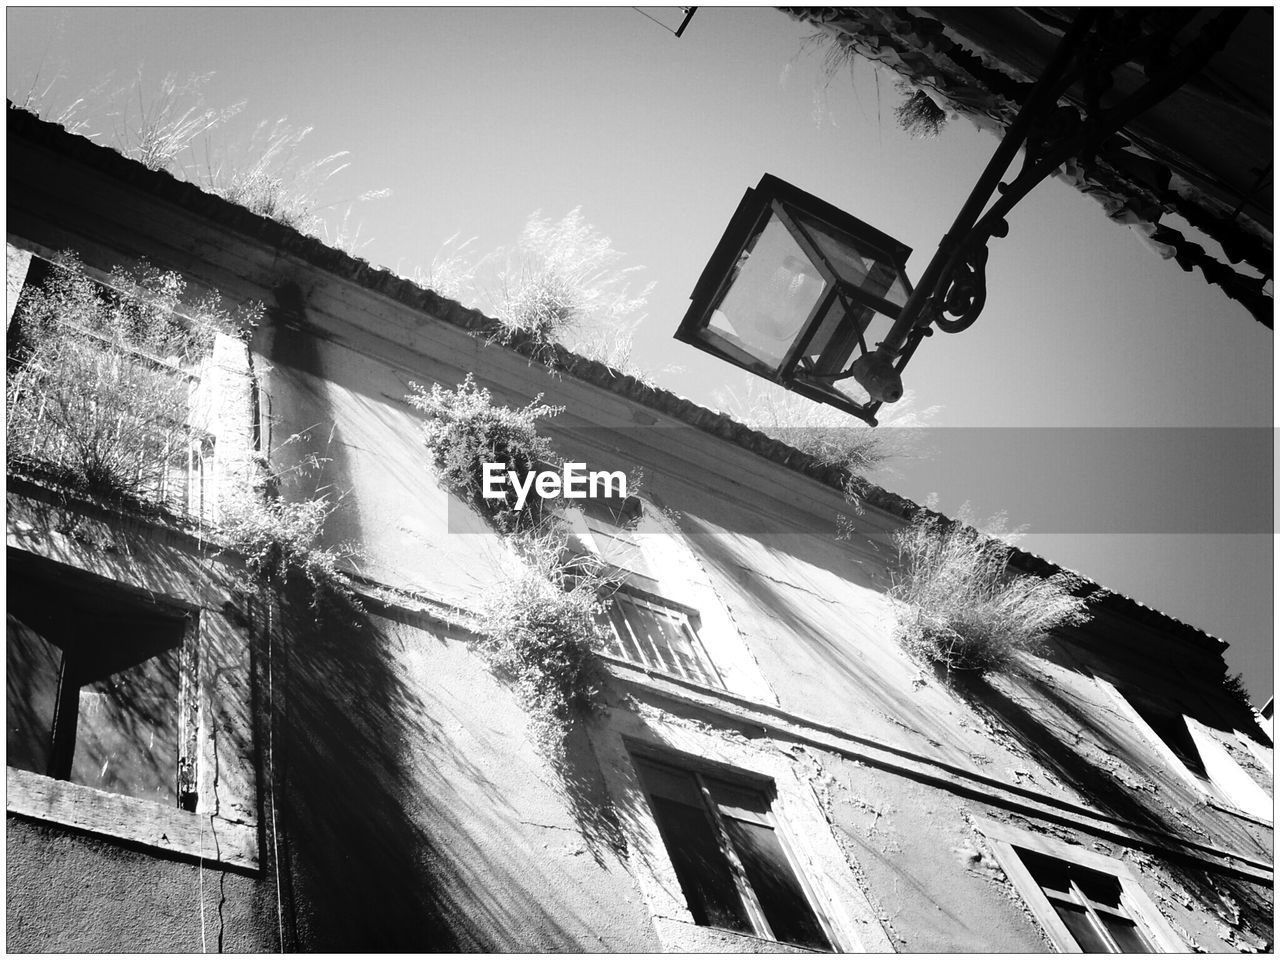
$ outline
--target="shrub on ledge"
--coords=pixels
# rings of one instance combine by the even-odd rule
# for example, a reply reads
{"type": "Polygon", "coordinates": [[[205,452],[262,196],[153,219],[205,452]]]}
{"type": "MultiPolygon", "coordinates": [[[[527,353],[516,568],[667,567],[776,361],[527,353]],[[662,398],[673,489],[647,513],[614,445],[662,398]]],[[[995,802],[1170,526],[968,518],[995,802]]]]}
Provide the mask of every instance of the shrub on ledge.
{"type": "Polygon", "coordinates": [[[31,469],[89,493],[169,506],[174,479],[186,469],[190,449],[206,440],[202,425],[189,422],[188,409],[193,366],[209,354],[217,333],[239,333],[254,323],[256,311],[229,314],[215,296],[184,306],[185,283],[177,273],[159,271],[143,262],[130,269],[115,269],[106,284],[95,283],[72,254],[64,254],[54,263],[47,282],[25,291],[18,305],[8,344],[6,397],[8,469],[31,469]]]}
{"type": "Polygon", "coordinates": [[[597,689],[598,654],[606,641],[599,617],[603,610],[601,594],[610,582],[599,563],[583,560],[566,563],[565,539],[560,534],[545,532],[521,541],[522,569],[486,594],[478,626],[484,653],[497,670],[508,677],[528,713],[535,742],[552,762],[561,761],[564,741],[575,719],[593,710],[597,689]]]}
{"type": "Polygon", "coordinates": [[[424,413],[423,439],[432,452],[444,484],[490,518],[501,532],[510,534],[535,528],[542,517],[542,501],[532,490],[523,508],[516,510],[516,495],[509,488],[506,500],[490,500],[483,498],[483,463],[504,463],[504,470],[526,475],[554,456],[548,440],[537,433],[537,419],[561,413],[561,408],[539,403],[540,397],[518,410],[494,404],[489,391],[476,385],[471,374],[454,390],[447,390],[434,383],[429,391],[416,384],[411,384],[414,392],[407,397],[409,404],[424,413]]]}
{"type": "Polygon", "coordinates": [[[1062,572],[1047,579],[1028,575],[1011,576],[1008,571],[1010,547],[963,524],[921,518],[894,536],[903,568],[889,594],[904,604],[897,621],[896,638],[911,655],[952,671],[988,672],[1008,667],[1020,652],[1038,649],[1052,630],[1088,621],[1085,601],[1071,594],[1074,578],[1062,572]]]}

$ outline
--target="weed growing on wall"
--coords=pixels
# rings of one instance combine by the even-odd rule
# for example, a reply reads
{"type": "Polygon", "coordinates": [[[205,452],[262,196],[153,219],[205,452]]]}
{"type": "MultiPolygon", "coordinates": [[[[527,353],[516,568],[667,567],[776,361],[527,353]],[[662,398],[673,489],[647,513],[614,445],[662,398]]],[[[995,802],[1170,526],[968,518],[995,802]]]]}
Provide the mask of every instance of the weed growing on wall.
{"type": "Polygon", "coordinates": [[[896,85],[897,91],[906,98],[893,110],[895,118],[902,129],[917,139],[930,139],[938,136],[948,123],[948,114],[923,90],[915,90],[904,81],[896,85]]]}
{"type": "MultiPolygon", "coordinates": [[[[264,462],[258,462],[254,481],[224,496],[220,508],[218,534],[228,547],[243,557],[250,571],[261,581],[281,586],[292,572],[303,576],[312,588],[313,606],[318,607],[326,597],[342,598],[352,604],[357,602],[340,567],[355,552],[349,548],[322,547],[320,543],[324,523],[334,509],[334,503],[325,495],[298,501],[284,501],[271,492],[281,477],[269,473],[264,462]]],[[[319,469],[322,461],[310,455],[293,468],[296,473],[319,469]]]]}
{"type": "Polygon", "coordinates": [[[542,500],[532,491],[524,510],[515,510],[513,493],[504,501],[483,499],[483,463],[499,462],[523,475],[555,457],[548,440],[537,433],[537,421],[561,411],[536,400],[516,410],[493,403],[490,393],[468,378],[454,390],[415,386],[407,400],[424,414],[424,442],[430,447],[444,484],[488,517],[521,562],[518,573],[484,592],[477,628],[483,651],[498,672],[509,679],[530,716],[535,742],[562,773],[564,744],[575,718],[590,708],[596,694],[597,653],[605,643],[602,598],[616,583],[598,560],[574,553],[559,518],[544,509],[542,500]]]}
{"type": "Polygon", "coordinates": [[[1047,579],[1029,575],[1011,576],[1008,571],[1011,548],[964,525],[927,518],[918,520],[895,535],[902,570],[889,594],[903,603],[896,629],[897,639],[911,655],[953,671],[988,672],[1008,667],[1020,652],[1036,650],[1052,630],[1087,622],[1086,601],[1072,595],[1073,577],[1061,573],[1047,579]]]}
{"type": "Polygon", "coordinates": [[[536,212],[529,217],[515,245],[479,255],[473,237],[459,244],[457,236],[449,237],[428,267],[412,271],[411,280],[495,317],[500,325],[492,339],[508,343],[519,337],[533,343],[541,360],[552,362],[555,344],[648,382],[631,357],[633,338],[654,283],[647,283],[636,293],[632,288],[633,275],[643,268],[623,265],[625,257],[575,209],[555,222],[536,212]]]}
{"type": "Polygon", "coordinates": [[[581,559],[566,563],[566,538],[547,529],[521,539],[517,546],[523,562],[519,573],[486,593],[478,626],[486,656],[499,672],[509,677],[530,718],[534,740],[554,765],[562,761],[564,741],[576,718],[591,710],[597,695],[598,656],[606,640],[600,618],[603,612],[602,593],[612,583],[600,564],[581,559]]]}
{"type": "Polygon", "coordinates": [[[153,170],[172,170],[179,157],[191,148],[196,140],[232,118],[243,109],[244,101],[225,108],[213,108],[206,104],[204,90],[213,75],[193,75],[184,79],[172,73],[163,77],[156,95],[144,96],[142,72],[140,68],[132,86],[116,94],[117,107],[112,112],[115,143],[123,154],[153,170]]]}
{"type": "MultiPolygon", "coordinates": [[[[823,29],[802,39],[799,54],[804,55],[817,55],[820,59],[820,71],[823,84],[829,87],[839,74],[847,70],[852,85],[856,88],[858,84],[856,65],[867,57],[858,50],[856,42],[845,36],[823,29]]],[[[894,82],[894,89],[904,98],[894,109],[895,119],[901,129],[916,138],[932,138],[938,136],[946,126],[950,116],[927,93],[902,80],[894,82]]],[[[872,74],[876,87],[876,96],[878,104],[880,75],[877,71],[872,74]]]]}
{"type": "Polygon", "coordinates": [[[495,317],[509,330],[522,332],[543,343],[560,342],[572,349],[607,333],[613,341],[630,338],[652,287],[650,282],[638,295],[631,295],[630,282],[638,267],[621,267],[624,256],[574,208],[557,222],[535,213],[530,216],[500,275],[495,317]]]}
{"type": "Polygon", "coordinates": [[[509,488],[505,501],[483,498],[483,463],[499,463],[523,477],[554,456],[548,441],[537,433],[537,420],[560,413],[562,409],[539,403],[540,397],[518,410],[494,404],[489,391],[476,385],[471,374],[453,391],[433,384],[429,391],[414,383],[407,401],[424,415],[423,440],[430,447],[444,484],[492,520],[501,532],[511,534],[536,528],[543,515],[542,499],[532,493],[521,510],[515,508],[516,496],[509,488]]]}
{"type": "MultiPolygon", "coordinates": [[[[213,295],[185,304],[186,285],[180,275],[142,263],[113,271],[105,284],[92,280],[73,253],[60,256],[45,284],[24,291],[10,329],[6,394],[8,471],[50,478],[70,489],[147,508],[182,513],[185,504],[167,494],[189,467],[187,456],[192,443],[206,450],[206,424],[194,423],[190,398],[199,364],[211,354],[217,334],[246,334],[258,320],[260,306],[231,313],[213,295]]],[[[319,597],[324,591],[350,596],[338,566],[350,552],[319,547],[320,531],[333,506],[326,496],[288,503],[267,494],[275,481],[259,463],[256,478],[241,489],[223,482],[214,537],[243,555],[251,571],[266,581],[280,581],[291,569],[305,576],[319,597]]],[[[305,459],[295,470],[318,468],[315,457],[305,459]]]]}
{"type": "Polygon", "coordinates": [[[69,486],[95,494],[144,501],[162,499],[166,480],[185,462],[191,445],[201,443],[203,425],[191,422],[189,404],[193,367],[210,354],[216,333],[244,334],[256,321],[259,307],[229,313],[215,296],[184,305],[185,283],[178,274],[159,270],[143,262],[130,269],[115,269],[105,285],[92,281],[73,254],[61,256],[43,286],[27,290],[18,304],[8,343],[6,401],[9,471],[39,468],[69,486]]]}

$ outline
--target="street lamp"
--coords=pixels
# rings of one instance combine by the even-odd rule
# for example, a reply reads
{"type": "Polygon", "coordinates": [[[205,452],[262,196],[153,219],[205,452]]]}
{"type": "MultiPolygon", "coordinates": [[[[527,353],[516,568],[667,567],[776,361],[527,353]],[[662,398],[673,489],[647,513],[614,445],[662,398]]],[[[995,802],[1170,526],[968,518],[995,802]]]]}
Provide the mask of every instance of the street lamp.
{"type": "Polygon", "coordinates": [[[844,372],[875,362],[875,348],[890,331],[913,291],[904,269],[910,249],[895,239],[784,181],[766,174],[757,186],[746,193],[692,294],[692,305],[675,336],[744,369],[784,385],[804,395],[865,418],[874,414],[869,405],[898,400],[902,391],[899,370],[908,353],[899,358],[897,369],[891,364],[842,389],[835,382],[844,372]]]}
{"type": "Polygon", "coordinates": [[[691,306],[675,334],[676,338],[817,401],[835,406],[874,425],[880,404],[896,402],[903,395],[901,372],[923,338],[937,328],[951,334],[969,328],[986,302],[985,270],[988,240],[1008,234],[1007,213],[1035,186],[1073,157],[1088,163],[1099,148],[1121,128],[1184,84],[1224,45],[1247,11],[1230,7],[1214,13],[1191,40],[1175,47],[1175,39],[1192,19],[1182,12],[1086,8],[1077,15],[914,289],[904,273],[909,247],[799,188],[766,173],[756,188],[747,191],[691,295],[691,306]],[[1135,59],[1143,63],[1146,80],[1107,103],[1115,69],[1135,59]],[[1006,174],[1021,149],[1025,153],[1020,171],[1006,181],[1006,174]],[[1075,105],[1059,104],[1068,94],[1075,105]]]}

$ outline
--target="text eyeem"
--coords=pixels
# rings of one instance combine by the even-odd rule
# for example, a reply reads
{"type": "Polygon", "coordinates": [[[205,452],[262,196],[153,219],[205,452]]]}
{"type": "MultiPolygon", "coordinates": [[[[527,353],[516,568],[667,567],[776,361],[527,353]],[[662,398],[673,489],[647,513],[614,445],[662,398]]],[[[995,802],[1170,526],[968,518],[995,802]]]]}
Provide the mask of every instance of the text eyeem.
{"type": "Polygon", "coordinates": [[[565,462],[559,473],[554,470],[531,471],[522,477],[518,472],[506,469],[506,464],[497,462],[484,462],[482,496],[486,499],[506,500],[505,488],[508,483],[516,494],[515,509],[520,510],[524,508],[531,489],[542,499],[564,498],[568,499],[627,497],[627,479],[624,471],[587,471],[585,463],[565,462]]]}

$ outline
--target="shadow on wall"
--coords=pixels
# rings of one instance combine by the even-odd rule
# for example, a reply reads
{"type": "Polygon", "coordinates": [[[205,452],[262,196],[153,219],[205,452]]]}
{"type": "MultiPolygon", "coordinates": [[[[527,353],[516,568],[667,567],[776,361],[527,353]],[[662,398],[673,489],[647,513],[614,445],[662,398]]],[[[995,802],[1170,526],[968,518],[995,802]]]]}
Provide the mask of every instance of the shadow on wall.
{"type": "Polygon", "coordinates": [[[402,759],[408,737],[438,739],[423,703],[395,676],[382,652],[388,640],[361,611],[329,609],[319,615],[309,607],[309,588],[293,584],[284,603],[275,672],[276,768],[284,798],[285,886],[293,911],[295,942],[287,946],[303,950],[427,950],[489,949],[481,930],[473,928],[450,891],[448,861],[410,815],[407,793],[411,787],[402,759]]]}
{"type": "MultiPolygon", "coordinates": [[[[414,683],[404,661],[405,635],[411,628],[336,599],[320,611],[311,608],[311,586],[294,575],[279,596],[282,616],[274,635],[274,763],[282,804],[282,889],[293,920],[285,949],[336,951],[492,951],[517,949],[531,940],[550,945],[572,941],[555,919],[543,912],[514,873],[523,870],[514,852],[481,846],[484,828],[501,833],[511,808],[501,791],[457,744],[452,734],[458,725],[449,705],[433,700],[427,684],[414,683]]],[[[297,370],[324,380],[328,375],[316,340],[295,326],[305,321],[296,291],[285,290],[269,319],[267,351],[283,412],[290,424],[335,423],[337,415],[326,392],[299,393],[297,370]]],[[[303,448],[283,452],[289,457],[315,453],[327,458],[321,476],[339,488],[351,475],[348,450],[335,428],[321,448],[319,429],[301,437],[303,448]]],[[[359,543],[363,533],[359,511],[344,503],[342,535],[359,543]]],[[[425,630],[415,641],[434,642],[425,630]]]]}
{"type": "MultiPolygon", "coordinates": [[[[509,795],[459,746],[454,708],[409,684],[404,661],[398,660],[411,627],[360,610],[324,611],[318,621],[303,582],[288,589],[276,667],[276,767],[282,783],[287,875],[282,882],[293,905],[295,940],[290,949],[335,951],[498,951],[518,949],[564,949],[577,943],[535,873],[546,865],[524,861],[514,808],[522,798],[509,795]]],[[[414,642],[441,642],[422,631],[414,642]]]]}
{"type": "MultiPolygon", "coordinates": [[[[1229,828],[1234,818],[1200,806],[1182,813],[1187,798],[1160,785],[1154,795],[1122,783],[1113,764],[1132,754],[1130,746],[1118,740],[1105,724],[1066,694],[1035,677],[1027,677],[1030,702],[1045,704],[1050,710],[1033,712],[989,681],[979,678],[953,685],[956,693],[971,708],[1011,734],[1018,747],[1080,796],[1089,797],[1100,810],[1123,821],[1139,824],[1196,842],[1206,842],[1207,836],[1195,827],[1196,820],[1206,817],[1229,828]],[[1051,713],[1059,713],[1065,722],[1053,723],[1051,713]]],[[[715,577],[737,585],[770,624],[786,632],[796,646],[791,648],[792,663],[799,667],[808,660],[841,685],[857,692],[860,706],[889,718],[910,718],[914,733],[941,743],[954,739],[944,724],[949,714],[936,717],[923,708],[925,689],[914,695],[895,695],[898,684],[877,682],[877,667],[850,649],[848,639],[823,611],[823,599],[805,594],[802,588],[782,586],[748,569],[720,536],[696,536],[691,544],[715,577]]],[[[1210,873],[1200,862],[1182,861],[1160,854],[1160,868],[1247,944],[1270,943],[1271,907],[1264,887],[1229,872],[1210,873]]],[[[1254,842],[1241,827],[1237,848],[1249,850],[1254,842]]]]}

